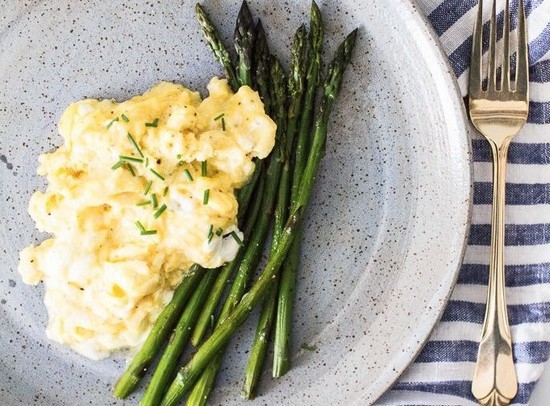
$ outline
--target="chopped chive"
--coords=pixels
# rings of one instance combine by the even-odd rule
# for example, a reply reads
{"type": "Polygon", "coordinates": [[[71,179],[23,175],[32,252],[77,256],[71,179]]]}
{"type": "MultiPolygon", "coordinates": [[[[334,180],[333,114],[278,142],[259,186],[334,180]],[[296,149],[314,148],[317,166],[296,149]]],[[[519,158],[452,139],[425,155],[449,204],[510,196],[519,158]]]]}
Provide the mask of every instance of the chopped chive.
{"type": "Polygon", "coordinates": [[[184,175],[186,176],[189,181],[193,181],[193,178],[189,170],[186,168],[184,171],[184,175]]]}
{"type": "Polygon", "coordinates": [[[145,166],[148,167],[149,165],[149,159],[147,156],[145,159],[145,166]]]}
{"type": "Polygon", "coordinates": [[[138,220],[135,224],[136,226],[139,230],[141,235],[150,235],[157,234],[157,230],[146,230],[142,223],[138,220]]]}
{"type": "Polygon", "coordinates": [[[124,114],[122,114],[121,117],[122,118],[125,123],[126,121],[126,123],[130,121],[128,117],[124,114]]]}
{"type": "Polygon", "coordinates": [[[135,169],[134,168],[132,164],[128,163],[127,164],[126,162],[125,167],[131,174],[131,175],[135,177],[136,175],[135,169]]]}
{"type": "Polygon", "coordinates": [[[159,118],[155,118],[152,122],[145,123],[145,126],[148,127],[156,127],[158,126],[159,118]]]}
{"type": "Polygon", "coordinates": [[[131,156],[119,155],[119,158],[121,161],[139,163],[143,163],[143,159],[142,158],[138,158],[131,156]]]}
{"type": "Polygon", "coordinates": [[[201,176],[207,176],[207,162],[206,160],[201,162],[201,176]]]}
{"type": "Polygon", "coordinates": [[[135,224],[138,229],[142,232],[146,231],[146,230],[142,223],[138,220],[135,224]]]}
{"type": "Polygon", "coordinates": [[[177,159],[180,160],[181,160],[182,156],[181,152],[180,154],[177,154],[177,159]]]}
{"type": "Polygon", "coordinates": [[[166,180],[165,179],[161,174],[154,170],[154,169],[151,168],[149,169],[151,173],[152,173],[160,179],[162,180],[166,180]]]}
{"type": "Polygon", "coordinates": [[[209,244],[211,242],[214,235],[213,230],[213,226],[214,228],[213,224],[211,224],[209,229],[208,236],[208,240],[209,244]]]}
{"type": "Polygon", "coordinates": [[[216,234],[218,237],[222,235],[223,234],[223,230],[220,226],[216,231],[216,234]]]}
{"type": "Polygon", "coordinates": [[[163,194],[163,196],[166,196],[167,195],[169,191],[169,187],[167,185],[164,189],[163,194]]]}
{"type": "Polygon", "coordinates": [[[125,164],[125,162],[121,160],[120,160],[112,166],[111,169],[114,170],[118,169],[120,167],[125,164]]]}
{"type": "Polygon", "coordinates": [[[227,130],[226,129],[225,122],[225,120],[222,116],[221,121],[222,132],[223,131],[227,130]]]}
{"type": "Polygon", "coordinates": [[[239,237],[235,231],[232,231],[230,234],[237,243],[242,246],[243,245],[243,241],[239,237]]]}
{"type": "Polygon", "coordinates": [[[153,193],[151,196],[151,202],[154,209],[155,207],[155,210],[158,206],[158,200],[156,194],[157,193],[153,193]]]}
{"type": "Polygon", "coordinates": [[[222,113],[220,114],[214,118],[214,120],[218,120],[224,117],[224,113],[222,113]]]}
{"type": "Polygon", "coordinates": [[[130,142],[133,146],[136,151],[141,158],[145,157],[144,156],[136,141],[135,140],[132,135],[128,132],[127,135],[130,142]]]}
{"type": "Polygon", "coordinates": [[[143,201],[136,203],[137,206],[143,206],[151,204],[151,201],[150,200],[147,200],[143,201]]]}
{"type": "Polygon", "coordinates": [[[203,205],[204,205],[208,204],[210,193],[210,189],[205,189],[203,195],[203,205]]]}
{"type": "Polygon", "coordinates": [[[113,119],[107,124],[106,128],[109,129],[112,125],[115,122],[119,120],[119,118],[117,117],[113,119]]]}
{"type": "Polygon", "coordinates": [[[147,195],[149,192],[152,185],[152,181],[150,180],[149,180],[146,185],[144,191],[144,195],[147,195]]]}
{"type": "Polygon", "coordinates": [[[162,204],[158,210],[153,215],[156,220],[162,214],[167,208],[166,204],[162,204]]]}

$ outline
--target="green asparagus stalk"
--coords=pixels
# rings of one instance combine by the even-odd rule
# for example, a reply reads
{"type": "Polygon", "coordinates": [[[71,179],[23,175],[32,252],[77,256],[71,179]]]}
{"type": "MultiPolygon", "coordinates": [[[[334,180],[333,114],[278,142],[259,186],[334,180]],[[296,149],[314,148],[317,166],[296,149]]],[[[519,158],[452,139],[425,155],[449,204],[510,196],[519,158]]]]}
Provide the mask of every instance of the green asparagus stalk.
{"type": "Polygon", "coordinates": [[[254,269],[260,257],[266,238],[269,227],[272,217],[277,195],[282,166],[284,159],[285,136],[283,123],[285,115],[284,109],[284,105],[286,98],[286,93],[284,87],[284,74],[283,69],[279,61],[275,59],[272,65],[272,78],[273,86],[272,97],[275,107],[282,103],[282,107],[277,107],[275,111],[276,117],[275,121],[282,124],[277,126],[277,132],[274,150],[271,155],[269,164],[266,173],[266,184],[264,193],[262,197],[262,204],[259,215],[258,221],[253,231],[247,246],[246,252],[230,292],[221,316],[219,321],[223,321],[223,317],[231,312],[235,305],[240,300],[246,289],[251,273],[254,269]]]}
{"type": "Polygon", "coordinates": [[[258,92],[263,102],[266,114],[272,116],[272,105],[270,87],[270,68],[269,64],[270,60],[270,52],[265,31],[261,19],[258,19],[255,29],[255,38],[253,56],[253,83],[254,87],[258,92]]]}
{"type": "Polygon", "coordinates": [[[209,270],[202,278],[199,284],[185,308],[177,324],[173,334],[160,359],[158,364],[148,385],[140,403],[141,406],[147,406],[158,405],[162,399],[166,388],[173,378],[177,368],[178,361],[184,350],[199,312],[216,278],[217,270],[209,270]]]}
{"type": "MultiPolygon", "coordinates": [[[[307,152],[310,142],[311,128],[315,99],[318,89],[320,77],[322,50],[322,46],[324,35],[322,17],[316,2],[312,2],[310,22],[309,53],[306,57],[309,62],[306,77],[307,84],[303,104],[299,108],[300,114],[296,114],[293,124],[297,126],[298,130],[296,145],[294,168],[292,181],[291,206],[295,205],[298,197],[299,189],[307,158],[307,152]]],[[[279,377],[285,374],[290,366],[290,341],[296,273],[299,259],[301,242],[301,230],[298,230],[299,238],[295,238],[287,258],[283,264],[281,272],[281,278],[278,297],[277,312],[274,342],[273,377],[279,377]]]]}
{"type": "MultiPolygon", "coordinates": [[[[297,121],[301,108],[305,76],[304,62],[307,57],[307,34],[304,24],[296,31],[291,51],[290,73],[288,77],[288,93],[287,97],[289,105],[287,109],[285,154],[274,218],[273,235],[270,247],[270,255],[276,249],[279,238],[287,218],[290,198],[291,172],[292,166],[291,151],[293,147],[297,121]]],[[[269,340],[273,327],[277,306],[277,285],[269,293],[263,302],[254,339],[245,373],[245,380],[242,392],[243,397],[249,399],[254,397],[267,354],[269,340]]]]}
{"type": "MultiPolygon", "coordinates": [[[[286,79],[281,63],[275,58],[271,64],[272,90],[271,94],[274,106],[275,120],[278,124],[274,150],[271,155],[267,171],[265,191],[262,197],[262,204],[257,223],[247,244],[246,250],[218,320],[218,326],[230,314],[242,298],[249,284],[250,278],[258,263],[267,235],[271,221],[275,204],[284,157],[285,140],[284,123],[286,119],[285,108],[286,94],[285,83],[286,79]]],[[[214,383],[220,364],[222,355],[218,354],[201,376],[198,385],[200,389],[193,390],[191,400],[200,402],[207,397],[213,386],[206,383],[214,383]]],[[[195,404],[188,400],[188,404],[195,405],[195,404]]]]}
{"type": "MultiPolygon", "coordinates": [[[[255,27],[251,28],[247,23],[247,30],[254,29],[254,35],[249,34],[246,36],[256,38],[254,43],[241,41],[241,47],[245,45],[251,47],[254,51],[246,50],[239,51],[242,53],[254,55],[253,73],[254,84],[258,89],[259,94],[263,101],[266,113],[271,115],[271,96],[269,86],[269,50],[265,33],[260,20],[255,27]]],[[[236,193],[239,202],[238,221],[240,225],[245,224],[245,241],[247,241],[251,232],[246,229],[254,226],[264,190],[263,185],[264,179],[263,160],[257,160],[255,170],[250,181],[236,193]],[[252,213],[247,209],[250,205],[251,200],[256,203],[252,203],[252,213]],[[261,189],[256,186],[257,182],[262,184],[261,189]]],[[[199,344],[212,322],[214,312],[230,278],[239,266],[244,252],[240,252],[236,259],[223,268],[206,304],[200,316],[192,336],[191,341],[195,346],[199,344]]],[[[251,14],[244,2],[240,13],[251,14]]],[[[207,28],[211,32],[217,32],[216,28],[211,25],[207,28]]],[[[249,17],[240,17],[240,20],[253,20],[249,17]]],[[[239,31],[239,21],[237,21],[236,37],[239,31]]],[[[242,66],[240,71],[245,71],[242,66]]]]}
{"type": "MultiPolygon", "coordinates": [[[[237,269],[242,259],[245,249],[241,247],[235,259],[223,266],[219,273],[215,283],[203,308],[193,331],[191,342],[193,346],[198,346],[209,328],[215,324],[213,322],[215,311],[231,277],[237,269]]],[[[256,194],[256,198],[252,199],[252,203],[248,215],[244,230],[244,240],[248,241],[250,235],[255,225],[256,219],[259,213],[261,205],[261,197],[263,194],[265,184],[262,174],[262,178],[258,183],[256,194]]]]}
{"type": "Polygon", "coordinates": [[[239,87],[239,82],[232,63],[230,54],[227,48],[223,43],[209,16],[200,4],[196,4],[195,10],[197,19],[201,27],[208,46],[211,50],[216,60],[221,64],[229,84],[233,91],[237,91],[239,87]]]}
{"type": "Polygon", "coordinates": [[[194,289],[204,274],[204,270],[197,265],[194,265],[174,292],[172,299],[165,307],[157,318],[146,340],[141,348],[135,355],[123,374],[116,383],[114,390],[114,396],[123,399],[127,397],[136,387],[146,373],[152,361],[156,356],[177,322],[182,310],[188,301],[194,289]]]}
{"type": "Polygon", "coordinates": [[[255,29],[253,18],[251,14],[246,0],[243,0],[240,10],[238,14],[234,36],[234,45],[238,57],[237,70],[237,75],[240,85],[245,85],[252,86],[252,57],[254,43],[255,29]]]}
{"type": "MultiPolygon", "coordinates": [[[[269,50],[265,33],[260,19],[255,28],[253,49],[252,53],[253,57],[252,76],[252,86],[257,90],[264,105],[265,113],[271,116],[272,112],[271,105],[271,97],[269,87],[269,50]]],[[[252,180],[237,192],[238,200],[246,205],[252,196],[254,188],[254,181],[252,180]]],[[[245,210],[240,208],[244,206],[239,205],[238,219],[240,225],[244,220],[247,216],[245,210]]],[[[261,170],[264,164],[263,160],[255,160],[256,168],[253,177],[261,170]]]]}
{"type": "Polygon", "coordinates": [[[245,378],[241,394],[242,397],[249,400],[255,398],[259,382],[263,369],[269,347],[269,343],[275,319],[277,299],[277,281],[275,281],[273,286],[268,290],[267,295],[263,302],[254,338],[245,372],[245,378]]]}
{"type": "Polygon", "coordinates": [[[336,98],[340,92],[343,74],[350,60],[352,51],[356,40],[357,30],[353,30],[346,38],[338,49],[335,59],[331,62],[323,87],[323,95],[318,114],[316,119],[312,145],[300,186],[299,195],[279,239],[278,248],[269,258],[262,274],[235,308],[215,330],[197,351],[187,364],[183,366],[170,386],[161,404],[163,406],[175,406],[182,396],[187,393],[212,359],[225,347],[231,336],[246,320],[253,309],[265,296],[274,285],[277,279],[278,271],[295,237],[295,231],[299,228],[303,218],[305,209],[311,196],[316,175],[325,145],[330,111],[336,98]]]}

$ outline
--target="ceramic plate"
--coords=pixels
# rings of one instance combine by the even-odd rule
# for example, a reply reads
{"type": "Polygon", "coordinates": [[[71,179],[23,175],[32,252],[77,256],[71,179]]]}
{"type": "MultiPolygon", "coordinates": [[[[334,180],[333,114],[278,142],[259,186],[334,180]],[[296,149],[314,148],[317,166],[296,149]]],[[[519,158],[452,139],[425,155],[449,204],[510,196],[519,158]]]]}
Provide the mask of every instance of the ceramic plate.
{"type": "MultiPolygon", "coordinates": [[[[413,4],[406,0],[382,0],[374,2],[346,1],[320,3],[326,26],[326,61],[347,32],[358,26],[360,30],[356,50],[331,121],[329,139],[308,216],[297,293],[293,343],[293,368],[283,379],[273,380],[266,373],[256,401],[246,402],[239,397],[243,369],[254,324],[253,317],[231,343],[211,404],[322,405],[365,405],[373,402],[394,382],[422,347],[443,309],[454,284],[466,242],[471,198],[471,167],[465,113],[451,73],[437,41],[413,4]]],[[[45,338],[46,313],[42,288],[24,285],[17,272],[18,252],[25,246],[43,240],[26,212],[31,192],[45,186],[36,173],[38,155],[61,145],[55,125],[67,104],[86,97],[124,99],[142,92],[160,80],[177,81],[204,93],[208,79],[222,73],[207,49],[194,17],[194,1],[42,1],[25,3],[13,0],[3,7],[0,23],[0,340],[0,395],[2,405],[138,405],[139,393],[123,402],[112,398],[112,386],[125,366],[123,355],[98,362],[88,360],[45,338]]],[[[310,1],[293,2],[249,0],[254,15],[263,19],[274,52],[287,62],[289,43],[297,26],[308,21],[310,1]]],[[[204,0],[204,5],[227,40],[231,36],[239,4],[235,1],[204,0]]]]}

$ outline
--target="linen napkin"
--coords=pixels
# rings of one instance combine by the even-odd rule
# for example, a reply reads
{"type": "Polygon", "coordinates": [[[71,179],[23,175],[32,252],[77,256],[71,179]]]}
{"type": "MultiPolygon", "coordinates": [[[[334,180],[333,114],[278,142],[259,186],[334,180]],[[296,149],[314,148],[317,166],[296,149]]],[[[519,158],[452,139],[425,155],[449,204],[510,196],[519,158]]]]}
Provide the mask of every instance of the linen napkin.
{"type": "MultiPolygon", "coordinates": [[[[525,0],[529,43],[530,79],[530,110],[527,123],[511,144],[507,171],[505,247],[506,276],[508,308],[519,389],[513,405],[526,405],[550,353],[550,0],[525,0]]],[[[456,286],[446,309],[425,347],[391,390],[375,403],[378,405],[477,405],[470,390],[485,308],[490,248],[490,224],[492,193],[492,168],[490,147],[478,132],[472,131],[472,146],[474,166],[474,205],[468,245],[456,286]]],[[[467,95],[472,32],[477,10],[477,0],[417,0],[418,4],[439,37],[457,78],[463,96],[467,95]]],[[[510,0],[514,19],[517,11],[517,0],[510,0]]],[[[503,19],[502,5],[496,17],[503,19]]]]}

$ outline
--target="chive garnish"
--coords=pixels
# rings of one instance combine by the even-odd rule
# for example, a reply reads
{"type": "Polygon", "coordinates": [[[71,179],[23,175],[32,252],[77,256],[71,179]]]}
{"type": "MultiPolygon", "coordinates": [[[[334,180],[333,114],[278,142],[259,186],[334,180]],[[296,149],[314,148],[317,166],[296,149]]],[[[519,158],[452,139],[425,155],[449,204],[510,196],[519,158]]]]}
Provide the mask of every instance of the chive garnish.
{"type": "Polygon", "coordinates": [[[145,159],[145,166],[148,167],[149,165],[149,159],[147,156],[145,159]]]}
{"type": "Polygon", "coordinates": [[[211,224],[209,229],[208,236],[208,242],[210,243],[214,235],[213,230],[213,226],[214,228],[213,224],[211,224]]]}
{"type": "Polygon", "coordinates": [[[156,194],[157,193],[153,193],[151,196],[151,202],[154,209],[155,207],[155,210],[158,206],[158,200],[156,194]]]}
{"type": "Polygon", "coordinates": [[[124,114],[122,114],[121,117],[122,118],[125,123],[126,121],[126,123],[130,121],[128,117],[124,114]]]}
{"type": "Polygon", "coordinates": [[[222,113],[220,114],[213,119],[216,120],[221,120],[221,126],[223,131],[225,131],[225,124],[224,113],[222,113]]]}
{"type": "Polygon", "coordinates": [[[155,169],[150,168],[149,170],[156,176],[160,179],[162,180],[166,180],[165,179],[161,174],[154,170],[155,169]]]}
{"type": "Polygon", "coordinates": [[[144,191],[144,195],[147,195],[150,190],[151,186],[152,186],[152,182],[153,181],[149,180],[146,185],[144,191]]]}
{"type": "Polygon", "coordinates": [[[117,117],[113,119],[107,124],[106,128],[109,129],[112,125],[115,122],[119,120],[119,118],[117,117]]]}
{"type": "Polygon", "coordinates": [[[141,235],[150,235],[157,234],[157,230],[146,230],[142,223],[139,220],[135,222],[136,226],[139,230],[141,235]]]}
{"type": "Polygon", "coordinates": [[[216,231],[216,234],[218,237],[222,235],[223,234],[223,230],[220,226],[216,231]]]}
{"type": "Polygon", "coordinates": [[[166,196],[168,194],[169,188],[167,185],[164,189],[163,194],[163,196],[166,196]]]}
{"type": "Polygon", "coordinates": [[[208,204],[210,193],[210,189],[205,189],[203,195],[203,205],[204,205],[208,204]]]}
{"type": "Polygon", "coordinates": [[[128,132],[127,135],[130,142],[133,146],[136,151],[141,158],[145,157],[144,156],[136,141],[135,140],[132,135],[128,132]]]}
{"type": "Polygon", "coordinates": [[[201,176],[207,176],[207,162],[206,160],[201,162],[201,176]]]}
{"type": "Polygon", "coordinates": [[[166,204],[162,204],[158,210],[153,215],[156,220],[162,214],[167,208],[166,204]]]}
{"type": "Polygon", "coordinates": [[[139,163],[143,163],[143,160],[144,159],[131,156],[119,155],[119,159],[120,161],[129,162],[139,163]]]}
{"type": "Polygon", "coordinates": [[[184,175],[186,176],[189,181],[193,181],[193,178],[189,170],[186,168],[184,171],[184,175]]]}
{"type": "Polygon", "coordinates": [[[111,168],[112,170],[116,170],[117,169],[123,165],[124,165],[125,162],[121,160],[118,161],[118,162],[114,164],[111,168]]]}
{"type": "Polygon", "coordinates": [[[143,206],[151,204],[151,201],[150,200],[147,200],[143,201],[136,203],[137,206],[143,206]]]}
{"type": "Polygon", "coordinates": [[[243,242],[239,237],[235,231],[232,231],[230,234],[233,238],[238,244],[239,245],[243,245],[243,242]]]}
{"type": "Polygon", "coordinates": [[[136,175],[134,167],[130,163],[126,163],[125,166],[125,167],[131,174],[131,175],[135,177],[136,175]]]}
{"type": "Polygon", "coordinates": [[[148,127],[156,127],[158,126],[159,118],[155,118],[152,122],[145,123],[145,126],[148,127]]]}

